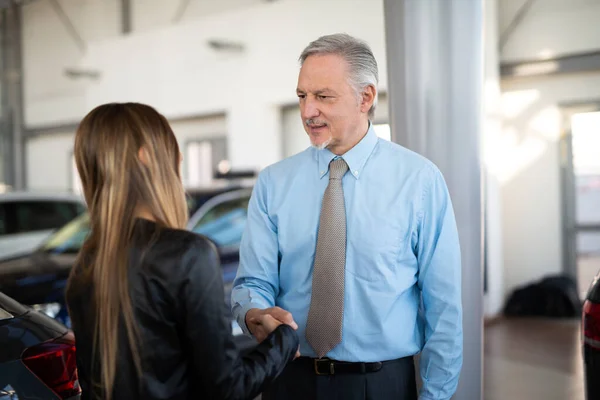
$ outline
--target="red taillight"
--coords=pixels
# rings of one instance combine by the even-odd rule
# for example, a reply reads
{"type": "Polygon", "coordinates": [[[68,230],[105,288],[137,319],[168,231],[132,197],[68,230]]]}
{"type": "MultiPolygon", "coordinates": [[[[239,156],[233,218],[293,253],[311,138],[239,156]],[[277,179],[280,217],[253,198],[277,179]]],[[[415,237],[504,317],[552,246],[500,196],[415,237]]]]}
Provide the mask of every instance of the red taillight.
{"type": "Polygon", "coordinates": [[[583,307],[583,337],[584,343],[596,348],[600,349],[600,304],[590,302],[589,300],[585,300],[583,307]]]}
{"type": "Polygon", "coordinates": [[[58,395],[62,399],[67,399],[81,393],[81,389],[78,381],[76,359],[76,350],[74,337],[72,333],[69,333],[58,339],[46,342],[28,349],[23,353],[22,360],[29,370],[33,372],[38,378],[58,395]]]}

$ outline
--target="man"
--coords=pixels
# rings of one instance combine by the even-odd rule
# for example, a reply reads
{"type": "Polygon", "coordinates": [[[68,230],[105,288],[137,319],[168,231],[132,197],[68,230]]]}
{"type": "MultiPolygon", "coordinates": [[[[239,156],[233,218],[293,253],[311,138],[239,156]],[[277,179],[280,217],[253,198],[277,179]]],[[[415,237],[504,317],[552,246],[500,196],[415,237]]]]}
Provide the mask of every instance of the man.
{"type": "Polygon", "coordinates": [[[297,328],[301,341],[301,357],[293,362],[263,395],[264,399],[417,399],[413,356],[421,351],[420,370],[423,383],[419,400],[450,399],[455,391],[462,363],[461,265],[458,238],[453,210],[445,182],[439,170],[428,160],[398,145],[377,137],[371,124],[377,97],[378,71],[372,52],[365,43],[345,34],[323,36],[309,45],[300,56],[301,67],[297,88],[302,120],[312,145],[306,150],[269,167],[260,173],[249,204],[247,225],[240,248],[240,265],[232,293],[233,312],[242,329],[260,341],[268,334],[258,321],[261,314],[268,314],[297,328]]]}

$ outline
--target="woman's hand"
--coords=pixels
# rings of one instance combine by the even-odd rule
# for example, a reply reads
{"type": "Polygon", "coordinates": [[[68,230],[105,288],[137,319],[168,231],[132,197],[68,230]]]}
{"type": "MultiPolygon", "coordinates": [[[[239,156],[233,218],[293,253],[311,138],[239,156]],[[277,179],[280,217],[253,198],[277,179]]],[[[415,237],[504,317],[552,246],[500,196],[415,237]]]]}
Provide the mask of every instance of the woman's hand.
{"type": "MultiPolygon", "coordinates": [[[[261,337],[264,339],[278,327],[282,322],[267,313],[262,313],[248,319],[249,324],[250,323],[262,333],[261,337]]],[[[300,355],[299,348],[294,358],[298,358],[300,355]]],[[[293,326],[295,330],[297,328],[293,326]]]]}
{"type": "Polygon", "coordinates": [[[274,331],[278,326],[282,324],[282,322],[276,319],[272,316],[269,314],[263,314],[258,317],[258,324],[261,325],[265,333],[268,335],[274,331]]]}

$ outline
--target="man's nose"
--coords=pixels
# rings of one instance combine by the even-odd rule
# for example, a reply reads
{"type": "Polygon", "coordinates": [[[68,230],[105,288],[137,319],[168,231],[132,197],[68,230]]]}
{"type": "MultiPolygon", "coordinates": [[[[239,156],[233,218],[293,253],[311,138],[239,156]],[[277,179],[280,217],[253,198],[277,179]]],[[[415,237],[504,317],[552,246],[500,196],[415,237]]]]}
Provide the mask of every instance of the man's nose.
{"type": "Polygon", "coordinates": [[[317,105],[315,100],[308,98],[307,98],[304,103],[302,113],[303,119],[315,118],[319,116],[320,112],[317,105]]]}

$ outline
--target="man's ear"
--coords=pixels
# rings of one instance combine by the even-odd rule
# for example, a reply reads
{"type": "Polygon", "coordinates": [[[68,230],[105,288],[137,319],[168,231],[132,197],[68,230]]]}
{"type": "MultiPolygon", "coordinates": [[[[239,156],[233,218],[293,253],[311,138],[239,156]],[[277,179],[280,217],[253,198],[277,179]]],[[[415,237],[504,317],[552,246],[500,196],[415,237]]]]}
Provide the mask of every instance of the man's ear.
{"type": "Polygon", "coordinates": [[[377,95],[377,92],[375,87],[371,85],[370,85],[363,89],[360,107],[362,112],[364,113],[368,113],[368,112],[371,108],[374,102],[377,95]]]}

